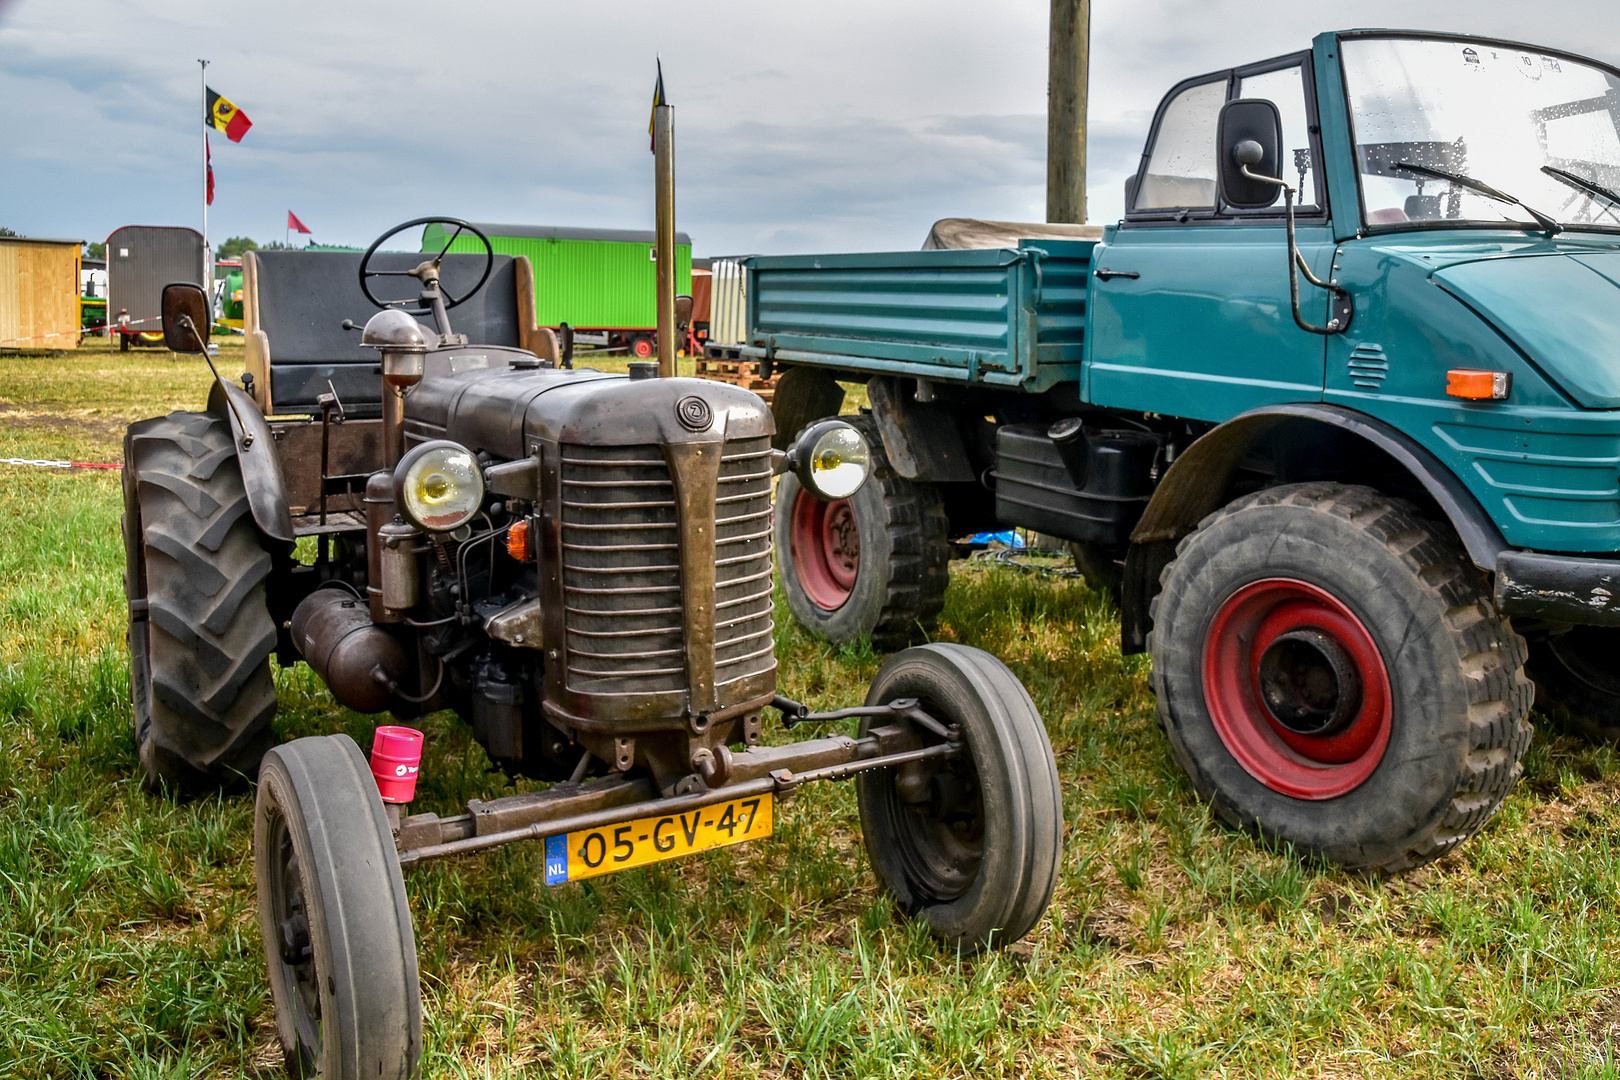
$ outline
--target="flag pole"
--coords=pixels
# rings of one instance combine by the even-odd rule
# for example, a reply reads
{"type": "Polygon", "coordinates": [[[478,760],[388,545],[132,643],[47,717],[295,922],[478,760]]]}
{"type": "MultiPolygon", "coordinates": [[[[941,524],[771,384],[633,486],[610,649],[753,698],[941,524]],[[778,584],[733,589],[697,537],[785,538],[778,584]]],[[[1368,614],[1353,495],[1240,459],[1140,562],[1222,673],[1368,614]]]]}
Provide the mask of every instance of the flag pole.
{"type": "Polygon", "coordinates": [[[659,375],[664,378],[676,376],[675,285],[676,281],[674,148],[672,106],[660,102],[654,109],[654,128],[657,284],[657,332],[659,375]]]}
{"type": "MultiPolygon", "coordinates": [[[[204,270],[205,280],[199,284],[211,295],[212,291],[212,254],[208,239],[208,173],[207,126],[203,131],[202,216],[202,232],[204,243],[204,270]]],[[[206,72],[209,60],[199,58],[204,114],[208,115],[206,72]]]]}

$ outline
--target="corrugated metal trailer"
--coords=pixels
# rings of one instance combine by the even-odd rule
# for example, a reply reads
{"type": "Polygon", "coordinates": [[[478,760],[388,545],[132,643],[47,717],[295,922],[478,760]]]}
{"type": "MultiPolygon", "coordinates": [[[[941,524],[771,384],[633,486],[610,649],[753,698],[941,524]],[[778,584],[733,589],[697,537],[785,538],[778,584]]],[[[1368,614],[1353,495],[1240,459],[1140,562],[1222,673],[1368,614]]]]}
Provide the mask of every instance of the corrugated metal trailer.
{"type": "Polygon", "coordinates": [[[176,282],[190,282],[203,285],[205,273],[205,255],[203,237],[195,230],[183,227],[143,226],[125,226],[113,232],[106,241],[109,289],[108,308],[111,331],[122,334],[126,347],[132,337],[143,334],[150,338],[161,335],[160,303],[163,286],[176,282]]]}
{"type": "Polygon", "coordinates": [[[76,348],[80,334],[80,259],[82,240],[5,237],[0,239],[0,348],[76,348]]]}
{"type": "MultiPolygon", "coordinates": [[[[474,222],[474,226],[486,234],[497,254],[527,256],[534,270],[537,324],[556,328],[566,323],[583,334],[608,333],[614,346],[651,341],[656,327],[656,267],[653,254],[655,238],[651,230],[595,229],[474,222]]],[[[692,253],[690,236],[677,232],[677,293],[690,294],[692,283],[692,253]]],[[[434,223],[424,228],[423,251],[442,251],[446,237],[443,226],[434,223]]],[[[477,238],[464,234],[451,245],[452,252],[475,252],[483,250],[477,238]]]]}

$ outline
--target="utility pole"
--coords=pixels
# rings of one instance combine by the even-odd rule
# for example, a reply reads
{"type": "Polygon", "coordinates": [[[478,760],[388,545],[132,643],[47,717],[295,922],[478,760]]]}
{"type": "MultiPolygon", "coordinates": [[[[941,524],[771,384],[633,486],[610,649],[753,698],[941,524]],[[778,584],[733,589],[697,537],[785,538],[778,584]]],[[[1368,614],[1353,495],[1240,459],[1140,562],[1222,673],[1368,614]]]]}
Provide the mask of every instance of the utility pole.
{"type": "Polygon", "coordinates": [[[1086,135],[1090,0],[1052,0],[1049,45],[1048,140],[1047,161],[1047,221],[1055,223],[1084,223],[1086,219],[1086,135]]]}

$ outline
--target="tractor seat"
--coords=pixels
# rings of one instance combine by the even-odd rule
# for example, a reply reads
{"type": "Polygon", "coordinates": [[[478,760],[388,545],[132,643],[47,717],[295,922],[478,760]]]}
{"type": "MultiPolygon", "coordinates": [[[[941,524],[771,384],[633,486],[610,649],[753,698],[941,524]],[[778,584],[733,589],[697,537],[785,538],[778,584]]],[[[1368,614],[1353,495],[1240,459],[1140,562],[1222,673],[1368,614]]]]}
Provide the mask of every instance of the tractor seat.
{"type": "MultiPolygon", "coordinates": [[[[357,277],[361,252],[253,251],[244,256],[244,319],[249,373],[254,377],[254,394],[264,412],[279,415],[319,415],[318,396],[335,390],[349,417],[378,417],[381,412],[381,384],[376,350],[360,346],[360,331],[341,328],[346,318],[361,327],[378,309],[362,294],[357,277]]],[[[548,350],[550,333],[535,329],[533,272],[526,258],[496,254],[488,282],[474,296],[448,312],[453,330],[473,344],[548,350]]],[[[449,295],[462,296],[476,284],[486,258],[482,253],[446,254],[440,268],[442,286],[449,295]]],[[[382,300],[414,298],[421,288],[414,278],[371,278],[372,292],[382,300]]],[[[424,253],[379,253],[373,257],[372,269],[409,270],[424,260],[424,253]]],[[[417,316],[436,335],[431,316],[417,316]]]]}

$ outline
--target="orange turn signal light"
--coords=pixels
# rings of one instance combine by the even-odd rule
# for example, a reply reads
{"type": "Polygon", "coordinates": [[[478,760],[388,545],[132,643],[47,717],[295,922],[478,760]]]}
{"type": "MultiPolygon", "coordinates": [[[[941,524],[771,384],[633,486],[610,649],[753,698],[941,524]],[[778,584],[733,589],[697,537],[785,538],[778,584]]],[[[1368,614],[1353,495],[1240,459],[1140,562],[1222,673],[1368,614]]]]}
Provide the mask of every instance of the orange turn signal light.
{"type": "Polygon", "coordinates": [[[520,562],[528,562],[533,554],[530,531],[530,523],[528,519],[522,519],[511,526],[506,535],[506,549],[512,558],[520,562]]]}
{"type": "Polygon", "coordinates": [[[1446,395],[1467,400],[1507,400],[1511,389],[1511,372],[1465,369],[1452,369],[1447,372],[1446,395]]]}

